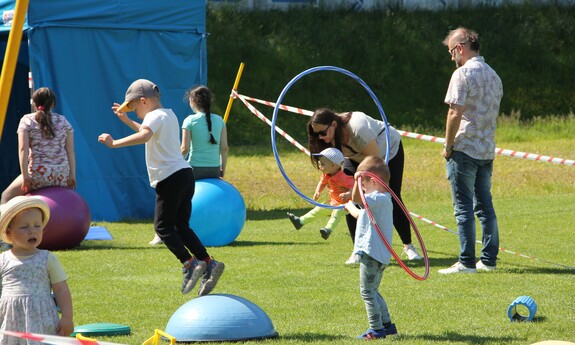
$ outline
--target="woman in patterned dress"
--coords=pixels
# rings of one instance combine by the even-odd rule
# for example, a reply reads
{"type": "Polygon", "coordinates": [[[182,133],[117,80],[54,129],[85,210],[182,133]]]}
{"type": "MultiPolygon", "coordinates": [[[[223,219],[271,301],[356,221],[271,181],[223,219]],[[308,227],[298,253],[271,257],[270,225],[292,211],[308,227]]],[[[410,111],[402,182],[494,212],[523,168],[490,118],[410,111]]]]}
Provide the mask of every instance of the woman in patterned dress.
{"type": "Polygon", "coordinates": [[[18,128],[18,149],[21,174],[6,188],[2,194],[0,204],[4,204],[15,196],[24,195],[36,189],[51,186],[62,186],[75,189],[76,185],[76,167],[74,147],[73,128],[64,116],[51,112],[56,104],[56,96],[51,89],[44,87],[35,91],[32,97],[32,101],[36,112],[24,115],[20,121],[18,128]]]}

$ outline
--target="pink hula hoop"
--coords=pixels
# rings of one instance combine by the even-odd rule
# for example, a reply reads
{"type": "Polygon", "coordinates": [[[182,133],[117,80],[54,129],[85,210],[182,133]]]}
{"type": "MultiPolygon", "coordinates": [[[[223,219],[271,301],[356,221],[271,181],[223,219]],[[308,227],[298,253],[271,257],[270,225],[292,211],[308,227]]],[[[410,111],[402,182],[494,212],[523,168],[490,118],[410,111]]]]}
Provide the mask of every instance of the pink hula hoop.
{"type": "Polygon", "coordinates": [[[373,215],[365,198],[365,195],[361,186],[361,176],[358,178],[359,190],[362,202],[370,220],[373,224],[378,234],[383,241],[385,245],[399,265],[409,274],[416,279],[422,281],[428,278],[430,269],[428,255],[422,238],[415,223],[414,222],[408,211],[402,202],[390,188],[387,184],[382,181],[378,176],[370,172],[365,171],[362,173],[374,179],[383,186],[390,194],[406,215],[415,233],[422,250],[425,264],[425,272],[422,277],[414,272],[403,262],[387,240],[383,234],[373,215]]]}

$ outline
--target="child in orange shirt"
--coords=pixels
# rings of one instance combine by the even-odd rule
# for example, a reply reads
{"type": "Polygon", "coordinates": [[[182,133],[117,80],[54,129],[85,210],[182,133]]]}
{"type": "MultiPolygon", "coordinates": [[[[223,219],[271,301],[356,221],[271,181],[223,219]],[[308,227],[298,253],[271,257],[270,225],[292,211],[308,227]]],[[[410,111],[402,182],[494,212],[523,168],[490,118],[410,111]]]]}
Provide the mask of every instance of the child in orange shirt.
{"type": "MultiPolygon", "coordinates": [[[[353,176],[347,175],[343,172],[342,166],[344,162],[344,157],[342,152],[336,148],[331,147],[325,149],[318,154],[314,154],[318,161],[319,168],[323,173],[314,193],[313,199],[318,200],[323,190],[328,186],[330,199],[330,205],[335,206],[344,204],[351,196],[351,191],[354,184],[354,180],[353,176]]],[[[320,234],[326,241],[339,223],[342,214],[345,213],[343,209],[332,209],[316,206],[306,214],[300,217],[288,212],[287,214],[294,227],[299,230],[304,225],[318,216],[325,216],[330,215],[330,218],[326,226],[320,229],[320,234]]]]}

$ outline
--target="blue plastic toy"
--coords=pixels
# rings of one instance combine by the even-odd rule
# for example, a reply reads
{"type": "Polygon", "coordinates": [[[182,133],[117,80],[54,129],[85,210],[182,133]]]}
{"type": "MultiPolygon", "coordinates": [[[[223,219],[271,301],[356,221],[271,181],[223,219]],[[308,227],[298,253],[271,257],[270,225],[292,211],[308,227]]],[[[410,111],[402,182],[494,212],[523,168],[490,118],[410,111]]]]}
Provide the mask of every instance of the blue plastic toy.
{"type": "Polygon", "coordinates": [[[531,297],[527,296],[519,296],[511,303],[508,309],[508,316],[511,321],[532,321],[536,313],[537,309],[537,305],[531,297]],[[528,310],[529,314],[528,316],[523,315],[517,310],[522,308],[520,307],[522,306],[528,310]]]}
{"type": "Polygon", "coordinates": [[[214,294],[196,298],[186,303],[176,310],[169,320],[165,332],[176,338],[176,342],[234,341],[239,341],[272,338],[278,335],[271,321],[265,312],[252,302],[238,296],[227,294],[214,294]]]}

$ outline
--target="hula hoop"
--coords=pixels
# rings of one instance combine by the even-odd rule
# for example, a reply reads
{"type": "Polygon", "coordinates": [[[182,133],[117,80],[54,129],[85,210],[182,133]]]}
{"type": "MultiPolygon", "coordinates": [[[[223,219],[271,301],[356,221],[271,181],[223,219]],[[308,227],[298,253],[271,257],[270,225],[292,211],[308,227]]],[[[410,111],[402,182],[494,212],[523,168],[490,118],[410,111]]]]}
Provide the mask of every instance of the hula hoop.
{"type": "MultiPolygon", "coordinates": [[[[425,265],[425,272],[423,276],[419,276],[408,267],[399,257],[395,251],[391,246],[383,234],[373,215],[365,198],[364,190],[358,187],[362,202],[370,220],[374,226],[377,232],[387,248],[398,263],[406,272],[416,279],[422,281],[428,278],[430,269],[428,255],[422,238],[418,230],[416,225],[402,202],[391,189],[387,184],[386,184],[376,175],[370,172],[365,171],[362,173],[374,179],[384,187],[392,196],[408,217],[407,217],[415,233],[421,247],[423,253],[425,265]]],[[[360,175],[357,181],[360,187],[363,179],[360,175]]]]}
{"type": "Polygon", "coordinates": [[[363,80],[353,73],[347,70],[338,67],[330,66],[317,66],[304,71],[295,76],[283,89],[278,98],[274,107],[271,129],[272,148],[276,162],[281,173],[286,181],[293,191],[305,200],[315,206],[331,209],[342,209],[344,205],[332,205],[319,203],[305,195],[298,189],[285,172],[277,151],[276,140],[276,134],[275,130],[279,108],[286,93],[295,83],[305,75],[319,71],[333,71],[341,73],[351,77],[364,87],[371,97],[378,109],[385,125],[386,145],[386,149],[385,162],[388,163],[389,151],[389,127],[385,113],[379,101],[373,92],[363,80]]]}

